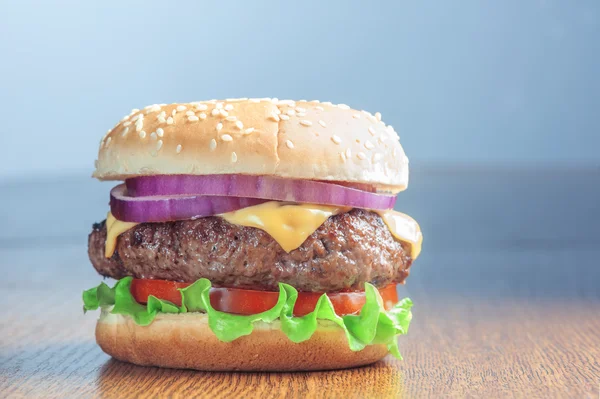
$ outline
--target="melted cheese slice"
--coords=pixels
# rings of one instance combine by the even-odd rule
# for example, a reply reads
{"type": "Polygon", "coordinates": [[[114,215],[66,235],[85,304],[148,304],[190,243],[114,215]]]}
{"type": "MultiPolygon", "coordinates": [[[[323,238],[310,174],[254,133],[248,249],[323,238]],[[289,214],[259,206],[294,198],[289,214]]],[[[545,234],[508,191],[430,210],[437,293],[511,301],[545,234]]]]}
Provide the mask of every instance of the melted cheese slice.
{"type": "Polygon", "coordinates": [[[230,223],[250,227],[258,228],[266,232],[277,241],[286,252],[290,252],[303,244],[305,240],[331,216],[348,211],[352,208],[310,204],[298,204],[274,201],[270,201],[258,205],[219,215],[230,223]]]}
{"type": "MultiPolygon", "coordinates": [[[[286,252],[290,252],[298,247],[331,216],[348,211],[352,208],[309,204],[298,204],[274,201],[270,201],[262,204],[219,215],[230,223],[250,227],[258,228],[266,232],[277,241],[286,252]]],[[[400,241],[410,244],[411,249],[410,256],[414,261],[420,254],[423,237],[418,223],[408,215],[392,210],[387,211],[373,211],[380,215],[393,236],[400,241]]],[[[140,223],[118,221],[109,211],[106,219],[107,237],[105,247],[105,255],[108,259],[115,251],[118,236],[140,223]]]]}
{"type": "Polygon", "coordinates": [[[410,255],[413,261],[418,257],[421,251],[423,236],[417,222],[409,216],[405,214],[392,210],[388,210],[386,211],[373,211],[381,216],[393,236],[400,241],[409,243],[411,246],[411,251],[410,255]]]}
{"type": "Polygon", "coordinates": [[[123,233],[140,223],[130,222],[125,222],[118,220],[114,217],[110,211],[107,213],[106,223],[107,235],[105,245],[105,257],[110,258],[113,254],[115,250],[118,236],[123,233]]]}

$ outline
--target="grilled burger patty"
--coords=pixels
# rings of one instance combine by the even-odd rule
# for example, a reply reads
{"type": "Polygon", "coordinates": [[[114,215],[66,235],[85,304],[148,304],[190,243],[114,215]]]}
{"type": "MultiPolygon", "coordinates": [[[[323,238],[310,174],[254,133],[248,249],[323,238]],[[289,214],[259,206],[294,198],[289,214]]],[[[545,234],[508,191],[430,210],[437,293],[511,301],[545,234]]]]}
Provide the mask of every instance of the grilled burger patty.
{"type": "Polygon", "coordinates": [[[277,291],[279,282],[288,283],[300,291],[325,292],[344,290],[362,290],[366,281],[380,288],[394,282],[402,283],[408,275],[411,262],[408,244],[402,243],[394,238],[378,214],[361,209],[354,209],[349,212],[330,217],[297,249],[287,254],[269,234],[259,229],[231,224],[220,217],[208,217],[195,220],[140,224],[119,236],[115,252],[111,258],[104,258],[106,231],[105,222],[95,224],[89,238],[89,257],[94,267],[101,275],[118,279],[127,276],[138,278],[192,282],[200,278],[207,278],[216,286],[277,291]]]}

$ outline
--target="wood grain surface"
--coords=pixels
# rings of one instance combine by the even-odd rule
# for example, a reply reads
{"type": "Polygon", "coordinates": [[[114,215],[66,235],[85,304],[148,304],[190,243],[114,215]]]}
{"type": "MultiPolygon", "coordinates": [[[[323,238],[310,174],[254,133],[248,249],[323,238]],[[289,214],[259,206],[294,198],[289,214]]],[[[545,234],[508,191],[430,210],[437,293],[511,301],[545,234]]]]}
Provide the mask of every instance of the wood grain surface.
{"type": "Polygon", "coordinates": [[[48,180],[0,182],[0,273],[0,306],[4,313],[0,321],[0,397],[207,397],[316,398],[457,397],[599,398],[600,378],[600,175],[597,170],[543,171],[528,170],[503,171],[442,168],[414,172],[410,189],[401,195],[396,208],[413,215],[421,223],[426,239],[423,253],[401,293],[415,300],[414,317],[409,335],[400,339],[403,362],[389,357],[373,366],[330,372],[290,373],[212,373],[139,367],[112,360],[97,347],[92,336],[97,314],[81,314],[80,292],[100,282],[86,257],[86,240],[90,225],[105,213],[109,185],[74,176],[48,180]],[[75,202],[64,201],[66,193],[77,193],[75,202]]]}

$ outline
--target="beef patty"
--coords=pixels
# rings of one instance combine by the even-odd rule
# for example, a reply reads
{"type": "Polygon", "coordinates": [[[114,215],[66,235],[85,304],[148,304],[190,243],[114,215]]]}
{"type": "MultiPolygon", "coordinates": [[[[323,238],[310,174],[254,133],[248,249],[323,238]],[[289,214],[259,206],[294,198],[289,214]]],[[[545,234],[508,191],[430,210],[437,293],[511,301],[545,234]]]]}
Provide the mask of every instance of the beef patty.
{"type": "Polygon", "coordinates": [[[402,283],[408,275],[411,262],[409,245],[395,239],[378,214],[360,209],[354,209],[349,212],[330,217],[298,248],[288,253],[267,233],[259,229],[231,224],[220,217],[208,217],[195,220],[140,224],[119,236],[115,252],[110,259],[104,257],[106,233],[105,222],[95,224],[89,238],[89,257],[94,267],[101,275],[118,279],[127,276],[138,278],[192,282],[200,278],[208,278],[216,286],[234,287],[277,291],[279,282],[288,283],[300,291],[327,292],[343,290],[362,290],[366,281],[380,288],[394,282],[402,283]]]}

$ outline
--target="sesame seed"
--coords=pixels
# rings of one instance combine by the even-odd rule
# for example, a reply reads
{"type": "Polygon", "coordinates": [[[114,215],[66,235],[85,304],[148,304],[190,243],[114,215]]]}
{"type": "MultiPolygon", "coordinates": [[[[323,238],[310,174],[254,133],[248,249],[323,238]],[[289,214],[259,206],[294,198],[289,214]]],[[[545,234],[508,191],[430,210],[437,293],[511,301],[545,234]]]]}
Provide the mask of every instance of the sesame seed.
{"type": "Polygon", "coordinates": [[[364,144],[364,147],[368,150],[370,150],[374,148],[374,146],[370,141],[366,141],[364,144]]]}
{"type": "Polygon", "coordinates": [[[347,110],[351,108],[348,105],[344,104],[338,104],[337,107],[341,109],[347,110]]]}
{"type": "Polygon", "coordinates": [[[260,103],[260,99],[256,98],[251,98],[249,101],[253,103],[260,103]]]}
{"type": "Polygon", "coordinates": [[[177,112],[177,109],[173,109],[171,115],[172,113],[173,118],[176,114],[177,112]]]}
{"type": "Polygon", "coordinates": [[[135,127],[136,125],[136,131],[138,131],[138,132],[142,130],[143,126],[143,122],[140,118],[140,121],[139,119],[137,123],[136,121],[135,127]]]}
{"type": "Polygon", "coordinates": [[[376,133],[374,128],[371,125],[368,129],[369,133],[373,136],[375,136],[376,133]]]}
{"type": "Polygon", "coordinates": [[[204,113],[200,113],[199,116],[200,119],[205,120],[207,117],[208,116],[204,113]]]}
{"type": "Polygon", "coordinates": [[[324,108],[320,106],[317,106],[314,108],[320,111],[324,111],[324,108]]]}
{"type": "Polygon", "coordinates": [[[142,140],[143,139],[146,137],[146,133],[145,131],[141,131],[140,133],[139,131],[139,136],[142,140]]]}
{"type": "Polygon", "coordinates": [[[226,120],[231,122],[235,122],[237,119],[237,117],[235,116],[230,116],[226,117],[226,120]]]}
{"type": "Polygon", "coordinates": [[[342,140],[341,139],[339,136],[335,135],[333,135],[332,137],[331,135],[331,140],[336,144],[340,144],[342,140]]]}
{"type": "Polygon", "coordinates": [[[223,104],[224,103],[220,102],[216,104],[216,108],[218,109],[222,109],[223,108],[223,104]]]}
{"type": "Polygon", "coordinates": [[[347,148],[345,153],[347,158],[350,158],[351,156],[351,149],[349,148],[347,148]]]}
{"type": "Polygon", "coordinates": [[[306,113],[304,112],[298,112],[296,115],[296,116],[301,117],[305,117],[306,115],[306,113]]]}
{"type": "Polygon", "coordinates": [[[208,110],[206,109],[208,108],[206,104],[196,104],[195,106],[197,110],[202,111],[208,110]]]}
{"type": "Polygon", "coordinates": [[[186,116],[193,116],[195,115],[193,111],[186,111],[186,116]]]}
{"type": "Polygon", "coordinates": [[[326,127],[327,126],[325,122],[323,120],[319,120],[319,122],[318,122],[322,127],[326,127]]]}
{"type": "Polygon", "coordinates": [[[311,126],[312,124],[312,122],[307,120],[301,120],[300,123],[301,125],[306,126],[311,126]]]}
{"type": "Polygon", "coordinates": [[[163,141],[162,140],[158,140],[157,145],[157,151],[160,150],[163,144],[163,141]]]}
{"type": "Polygon", "coordinates": [[[323,102],[320,104],[329,105],[329,106],[333,105],[331,102],[327,101],[328,102],[323,102]]]}
{"type": "Polygon", "coordinates": [[[301,107],[296,107],[296,111],[299,112],[306,112],[306,109],[301,107]]]}
{"type": "Polygon", "coordinates": [[[126,136],[129,130],[129,127],[125,127],[123,131],[122,132],[121,136],[123,137],[127,137],[126,136]]]}
{"type": "Polygon", "coordinates": [[[293,109],[289,109],[286,113],[288,114],[286,115],[293,116],[295,115],[295,111],[293,109]]]}
{"type": "Polygon", "coordinates": [[[225,110],[228,111],[234,110],[232,109],[234,108],[232,104],[228,104],[225,106],[225,110]]]}
{"type": "Polygon", "coordinates": [[[320,103],[320,100],[312,100],[309,102],[316,103],[320,103]]]}
{"type": "Polygon", "coordinates": [[[193,115],[190,116],[188,116],[188,121],[192,122],[197,121],[200,119],[197,116],[193,115]]]}
{"type": "Polygon", "coordinates": [[[232,152],[231,157],[231,161],[232,163],[236,163],[238,158],[236,152],[232,152]]]}
{"type": "Polygon", "coordinates": [[[279,116],[281,119],[282,120],[287,121],[291,118],[287,115],[283,114],[279,116]]]}
{"type": "Polygon", "coordinates": [[[369,114],[367,115],[367,119],[373,123],[376,123],[377,121],[377,120],[373,115],[369,114]]]}
{"type": "Polygon", "coordinates": [[[212,110],[211,114],[212,116],[216,116],[219,115],[219,109],[216,108],[212,110]]]}
{"type": "Polygon", "coordinates": [[[234,140],[233,139],[231,135],[227,134],[223,134],[221,137],[222,140],[226,142],[230,142],[234,140]]]}
{"type": "Polygon", "coordinates": [[[358,152],[360,153],[357,153],[357,158],[361,159],[362,160],[366,159],[366,155],[362,152],[358,152]]]}
{"type": "Polygon", "coordinates": [[[164,135],[164,130],[161,128],[157,128],[156,132],[159,137],[163,137],[164,135]]]}
{"type": "Polygon", "coordinates": [[[220,116],[221,114],[223,117],[227,117],[229,115],[227,111],[223,109],[219,109],[220,116]]]}
{"type": "Polygon", "coordinates": [[[108,146],[110,143],[112,139],[111,137],[108,137],[105,143],[105,147],[109,147],[108,146]]]}
{"type": "Polygon", "coordinates": [[[131,120],[133,122],[137,122],[140,118],[141,116],[143,119],[142,114],[138,114],[134,116],[131,120]]]}
{"type": "Polygon", "coordinates": [[[274,112],[278,115],[282,114],[281,113],[281,110],[278,108],[276,108],[274,112]]]}
{"type": "Polygon", "coordinates": [[[125,121],[129,119],[129,117],[131,116],[128,115],[124,116],[121,120],[121,121],[125,121]]]}
{"type": "Polygon", "coordinates": [[[218,123],[216,126],[216,130],[219,131],[223,128],[223,124],[222,123],[218,123]]]}
{"type": "Polygon", "coordinates": [[[180,105],[176,107],[176,110],[179,111],[184,111],[188,108],[187,107],[183,105],[180,105]]]}
{"type": "Polygon", "coordinates": [[[159,113],[158,116],[161,117],[166,118],[166,113],[167,112],[163,111],[159,113]]]}
{"type": "Polygon", "coordinates": [[[150,135],[151,139],[156,140],[157,140],[157,136],[156,132],[152,132],[150,135]]]}
{"type": "Polygon", "coordinates": [[[378,140],[382,143],[386,141],[384,140],[387,140],[388,137],[384,136],[386,135],[381,135],[378,140]]]}
{"type": "Polygon", "coordinates": [[[250,133],[254,132],[255,128],[249,128],[245,130],[245,134],[252,134],[250,133]]]}
{"type": "Polygon", "coordinates": [[[286,145],[289,149],[293,149],[294,147],[294,145],[292,141],[288,140],[286,140],[286,145]]]}
{"type": "Polygon", "coordinates": [[[345,163],[346,161],[346,156],[344,152],[340,153],[340,156],[343,162],[345,163]]]}
{"type": "Polygon", "coordinates": [[[147,105],[149,106],[145,106],[144,109],[145,110],[149,109],[153,106],[151,105],[147,105]]]}
{"type": "Polygon", "coordinates": [[[174,118],[170,117],[168,119],[167,117],[166,123],[170,125],[173,124],[173,119],[174,118]]]}
{"type": "Polygon", "coordinates": [[[180,144],[178,144],[176,148],[176,153],[180,153],[182,149],[182,145],[180,144]]]}
{"type": "Polygon", "coordinates": [[[381,160],[383,157],[384,156],[380,153],[375,153],[373,156],[373,162],[377,162],[381,160]]]}
{"type": "Polygon", "coordinates": [[[353,118],[358,119],[360,119],[361,115],[359,113],[355,113],[354,115],[353,113],[353,118]]]}
{"type": "Polygon", "coordinates": [[[243,123],[240,121],[236,121],[235,124],[237,128],[241,130],[242,128],[243,130],[243,123]]]}
{"type": "Polygon", "coordinates": [[[215,150],[217,146],[217,143],[215,139],[213,137],[210,142],[209,147],[211,151],[215,150]]]}
{"type": "Polygon", "coordinates": [[[135,108],[134,109],[133,108],[131,112],[130,115],[140,111],[140,110],[135,108]]]}
{"type": "Polygon", "coordinates": [[[130,125],[131,125],[131,121],[127,121],[123,123],[123,126],[126,127],[130,125]]]}
{"type": "Polygon", "coordinates": [[[379,121],[381,121],[381,119],[382,117],[380,112],[376,112],[375,114],[375,118],[379,121]]]}
{"type": "Polygon", "coordinates": [[[277,103],[280,105],[288,105],[292,107],[296,106],[295,105],[295,101],[293,100],[281,100],[277,103]]]}
{"type": "Polygon", "coordinates": [[[277,122],[281,121],[280,120],[280,117],[275,113],[274,112],[269,115],[269,119],[271,119],[277,122]]]}

